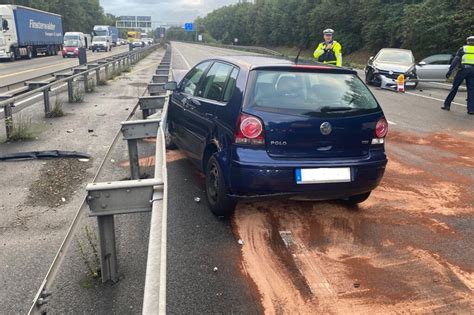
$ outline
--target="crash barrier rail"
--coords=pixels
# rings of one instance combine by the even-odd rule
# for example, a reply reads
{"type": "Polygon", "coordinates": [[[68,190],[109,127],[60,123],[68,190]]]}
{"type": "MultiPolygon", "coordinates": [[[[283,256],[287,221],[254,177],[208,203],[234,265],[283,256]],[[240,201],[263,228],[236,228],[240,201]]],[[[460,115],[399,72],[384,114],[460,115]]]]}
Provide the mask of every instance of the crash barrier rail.
{"type": "Polygon", "coordinates": [[[14,127],[13,116],[13,109],[16,103],[41,93],[43,94],[43,100],[45,117],[48,117],[51,111],[50,93],[54,87],[58,87],[67,83],[68,99],[69,102],[74,102],[75,84],[81,78],[83,83],[84,93],[91,88],[88,84],[93,84],[98,85],[101,79],[101,70],[104,69],[105,73],[105,79],[108,80],[112,74],[134,64],[156,49],[159,45],[153,45],[145,48],[131,51],[121,54],[102,59],[86,65],[73,68],[67,72],[63,72],[57,73],[55,78],[48,79],[40,81],[26,81],[25,83],[29,91],[16,96],[11,97],[11,93],[6,92],[0,95],[0,108],[4,108],[4,116],[7,140],[10,139],[14,127]],[[95,79],[89,81],[89,76],[91,72],[95,72],[95,79]]]}
{"type": "MultiPolygon", "coordinates": [[[[155,137],[160,129],[162,118],[152,117],[152,112],[166,108],[166,95],[153,95],[163,97],[158,99],[152,106],[149,101],[144,103],[139,100],[137,107],[141,107],[142,102],[148,110],[148,119],[133,121],[128,121],[135,114],[135,108],[126,121],[122,122],[122,126],[120,131],[129,144],[129,152],[132,151],[129,157],[131,168],[131,180],[125,181],[101,183],[94,183],[107,158],[113,145],[118,139],[118,134],[114,139],[91,184],[86,186],[87,194],[84,205],[82,204],[75,216],[63,241],[34,299],[28,314],[44,314],[44,306],[48,303],[52,293],[53,283],[79,225],[79,220],[86,202],[90,210],[89,215],[97,217],[99,232],[99,243],[101,254],[101,275],[104,282],[110,281],[114,282],[118,281],[117,268],[117,261],[115,247],[114,215],[125,213],[134,213],[155,210],[159,203],[163,202],[163,193],[166,189],[166,172],[162,172],[164,159],[157,159],[154,179],[139,179],[139,168],[137,140],[148,137],[155,137]]],[[[167,64],[170,68],[170,52],[168,48],[159,67],[167,64]]],[[[152,221],[155,216],[153,212],[152,221]]]]}
{"type": "MultiPolygon", "coordinates": [[[[140,97],[139,104],[145,119],[130,121],[122,123],[122,134],[128,145],[131,180],[126,181],[88,184],[86,188],[88,194],[87,198],[90,210],[90,216],[97,216],[98,221],[102,282],[118,282],[118,270],[115,246],[114,215],[152,211],[145,291],[144,313],[148,313],[146,309],[150,311],[159,309],[159,304],[155,307],[150,305],[160,301],[149,297],[160,293],[160,288],[163,284],[159,277],[165,275],[162,264],[156,260],[166,254],[166,248],[158,247],[164,234],[160,233],[167,222],[163,220],[166,204],[165,198],[166,174],[164,136],[164,124],[166,117],[166,104],[167,92],[163,89],[158,92],[151,92],[155,95],[140,97]],[[140,179],[139,158],[137,140],[156,136],[156,161],[154,179],[140,179]],[[163,112],[150,115],[151,111],[161,110],[163,112]]],[[[156,72],[167,69],[168,75],[161,74],[153,76],[152,82],[156,84],[165,84],[169,77],[171,52],[168,48],[156,72]]]]}
{"type": "MultiPolygon", "coordinates": [[[[131,180],[125,181],[89,184],[86,188],[88,194],[87,199],[90,210],[90,216],[96,216],[98,221],[102,283],[110,282],[116,283],[119,279],[117,256],[115,246],[114,215],[152,211],[144,299],[143,313],[157,312],[164,309],[165,280],[164,259],[166,259],[166,248],[161,247],[163,237],[166,238],[166,172],[164,132],[164,127],[166,119],[166,105],[167,93],[163,88],[162,90],[140,98],[139,105],[143,113],[143,120],[138,120],[122,122],[122,134],[128,145],[131,180]],[[156,158],[154,178],[150,179],[140,179],[139,158],[137,140],[156,137],[156,158]],[[151,111],[162,111],[151,116],[151,111]]],[[[155,73],[163,73],[167,70],[168,74],[154,75],[152,80],[153,84],[164,84],[168,80],[170,73],[171,50],[168,49],[155,73]]]]}
{"type": "Polygon", "coordinates": [[[202,45],[215,47],[220,48],[239,50],[250,52],[259,53],[268,55],[279,56],[284,56],[284,54],[280,53],[280,52],[263,47],[257,46],[253,46],[233,45],[229,45],[213,43],[188,42],[182,42],[185,43],[189,43],[202,45]]]}
{"type": "MultiPolygon", "coordinates": [[[[171,57],[171,48],[169,48],[169,58],[162,60],[155,73],[160,76],[159,83],[154,83],[149,85],[149,94],[159,96],[165,95],[162,105],[161,122],[156,134],[155,171],[154,178],[162,178],[163,184],[163,191],[155,190],[152,198],[153,202],[150,224],[150,229],[146,271],[142,313],[145,314],[166,314],[166,270],[167,250],[166,246],[167,234],[167,199],[168,193],[165,136],[169,100],[170,94],[164,89],[163,76],[163,70],[168,69],[168,79],[171,75],[170,73],[172,60],[171,57]]],[[[147,108],[142,107],[142,110],[147,108]]]]}

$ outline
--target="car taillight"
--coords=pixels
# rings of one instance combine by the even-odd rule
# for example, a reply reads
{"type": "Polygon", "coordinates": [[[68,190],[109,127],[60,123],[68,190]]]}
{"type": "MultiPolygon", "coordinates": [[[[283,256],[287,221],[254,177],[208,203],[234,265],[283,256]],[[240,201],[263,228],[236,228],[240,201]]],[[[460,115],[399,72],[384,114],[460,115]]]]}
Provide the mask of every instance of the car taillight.
{"type": "Polygon", "coordinates": [[[388,130],[388,124],[387,120],[383,117],[376,123],[374,139],[372,139],[372,144],[383,144],[384,142],[384,138],[386,137],[388,130]]]}
{"type": "Polygon", "coordinates": [[[245,113],[241,113],[239,117],[234,139],[234,142],[238,144],[261,145],[265,143],[263,131],[263,125],[259,118],[245,113]]]}

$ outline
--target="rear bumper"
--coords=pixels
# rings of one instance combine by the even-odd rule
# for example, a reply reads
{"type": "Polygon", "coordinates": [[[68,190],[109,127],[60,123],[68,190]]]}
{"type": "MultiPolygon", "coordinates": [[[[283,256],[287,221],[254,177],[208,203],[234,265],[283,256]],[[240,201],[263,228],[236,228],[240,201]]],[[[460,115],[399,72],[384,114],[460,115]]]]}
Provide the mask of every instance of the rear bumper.
{"type": "Polygon", "coordinates": [[[239,161],[234,159],[230,162],[230,170],[228,178],[230,191],[230,195],[235,198],[248,198],[278,196],[299,196],[322,200],[339,199],[368,192],[376,188],[384,175],[387,159],[383,151],[380,151],[370,157],[358,160],[351,160],[347,159],[324,161],[288,161],[273,163],[261,163],[239,161]],[[350,167],[352,174],[352,181],[347,183],[301,184],[297,184],[295,170],[298,168],[320,168],[322,167],[350,167]]]}

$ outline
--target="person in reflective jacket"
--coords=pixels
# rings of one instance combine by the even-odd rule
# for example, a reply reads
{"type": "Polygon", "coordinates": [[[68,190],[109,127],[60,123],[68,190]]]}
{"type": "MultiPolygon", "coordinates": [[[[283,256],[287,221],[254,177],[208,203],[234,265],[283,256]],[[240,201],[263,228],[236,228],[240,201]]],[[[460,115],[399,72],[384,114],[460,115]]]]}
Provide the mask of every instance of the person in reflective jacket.
{"type": "Polygon", "coordinates": [[[449,111],[452,102],[460,86],[465,79],[468,93],[467,106],[467,113],[474,116],[474,36],[469,36],[466,40],[467,44],[459,49],[456,54],[455,58],[454,58],[446,75],[446,79],[450,77],[452,73],[460,64],[460,68],[455,76],[452,87],[441,109],[449,111]]]}
{"type": "Polygon", "coordinates": [[[319,44],[314,52],[313,56],[318,61],[327,64],[332,64],[341,67],[342,65],[342,48],[341,44],[333,39],[334,30],[330,29],[323,30],[324,41],[319,44]]]}

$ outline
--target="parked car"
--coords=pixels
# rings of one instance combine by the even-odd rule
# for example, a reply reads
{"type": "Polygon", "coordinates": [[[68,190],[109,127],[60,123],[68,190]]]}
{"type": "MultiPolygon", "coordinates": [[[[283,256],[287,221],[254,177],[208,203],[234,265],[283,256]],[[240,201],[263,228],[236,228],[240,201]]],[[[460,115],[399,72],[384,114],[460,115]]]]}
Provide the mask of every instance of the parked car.
{"type": "Polygon", "coordinates": [[[352,204],[363,202],[382,179],[387,161],[384,148],[384,139],[387,133],[388,125],[381,108],[372,93],[353,70],[324,65],[297,65],[288,60],[259,56],[228,56],[203,61],[191,69],[180,82],[168,82],[164,87],[172,92],[167,119],[167,146],[180,148],[205,175],[207,201],[213,213],[220,216],[226,216],[232,213],[236,201],[242,198],[269,197],[277,196],[310,198],[319,200],[343,199],[352,204]]]}
{"type": "Polygon", "coordinates": [[[411,50],[390,48],[382,48],[375,57],[370,57],[365,69],[365,82],[370,85],[381,86],[384,81],[389,86],[397,86],[396,80],[400,74],[404,74],[405,78],[405,87],[416,88],[418,81],[417,73],[416,72],[415,59],[411,50]]]}
{"type": "Polygon", "coordinates": [[[112,44],[110,40],[108,39],[111,37],[105,36],[94,36],[92,42],[92,50],[93,52],[98,51],[111,51],[112,47],[112,44]]]}
{"type": "Polygon", "coordinates": [[[70,57],[78,57],[79,55],[79,48],[82,47],[83,47],[81,41],[79,40],[65,40],[64,43],[62,51],[62,54],[63,58],[70,57]]]}
{"type": "Polygon", "coordinates": [[[453,59],[455,55],[449,54],[436,54],[423,59],[416,66],[416,72],[418,79],[421,83],[423,81],[442,82],[446,81],[446,74],[453,59]]]}

